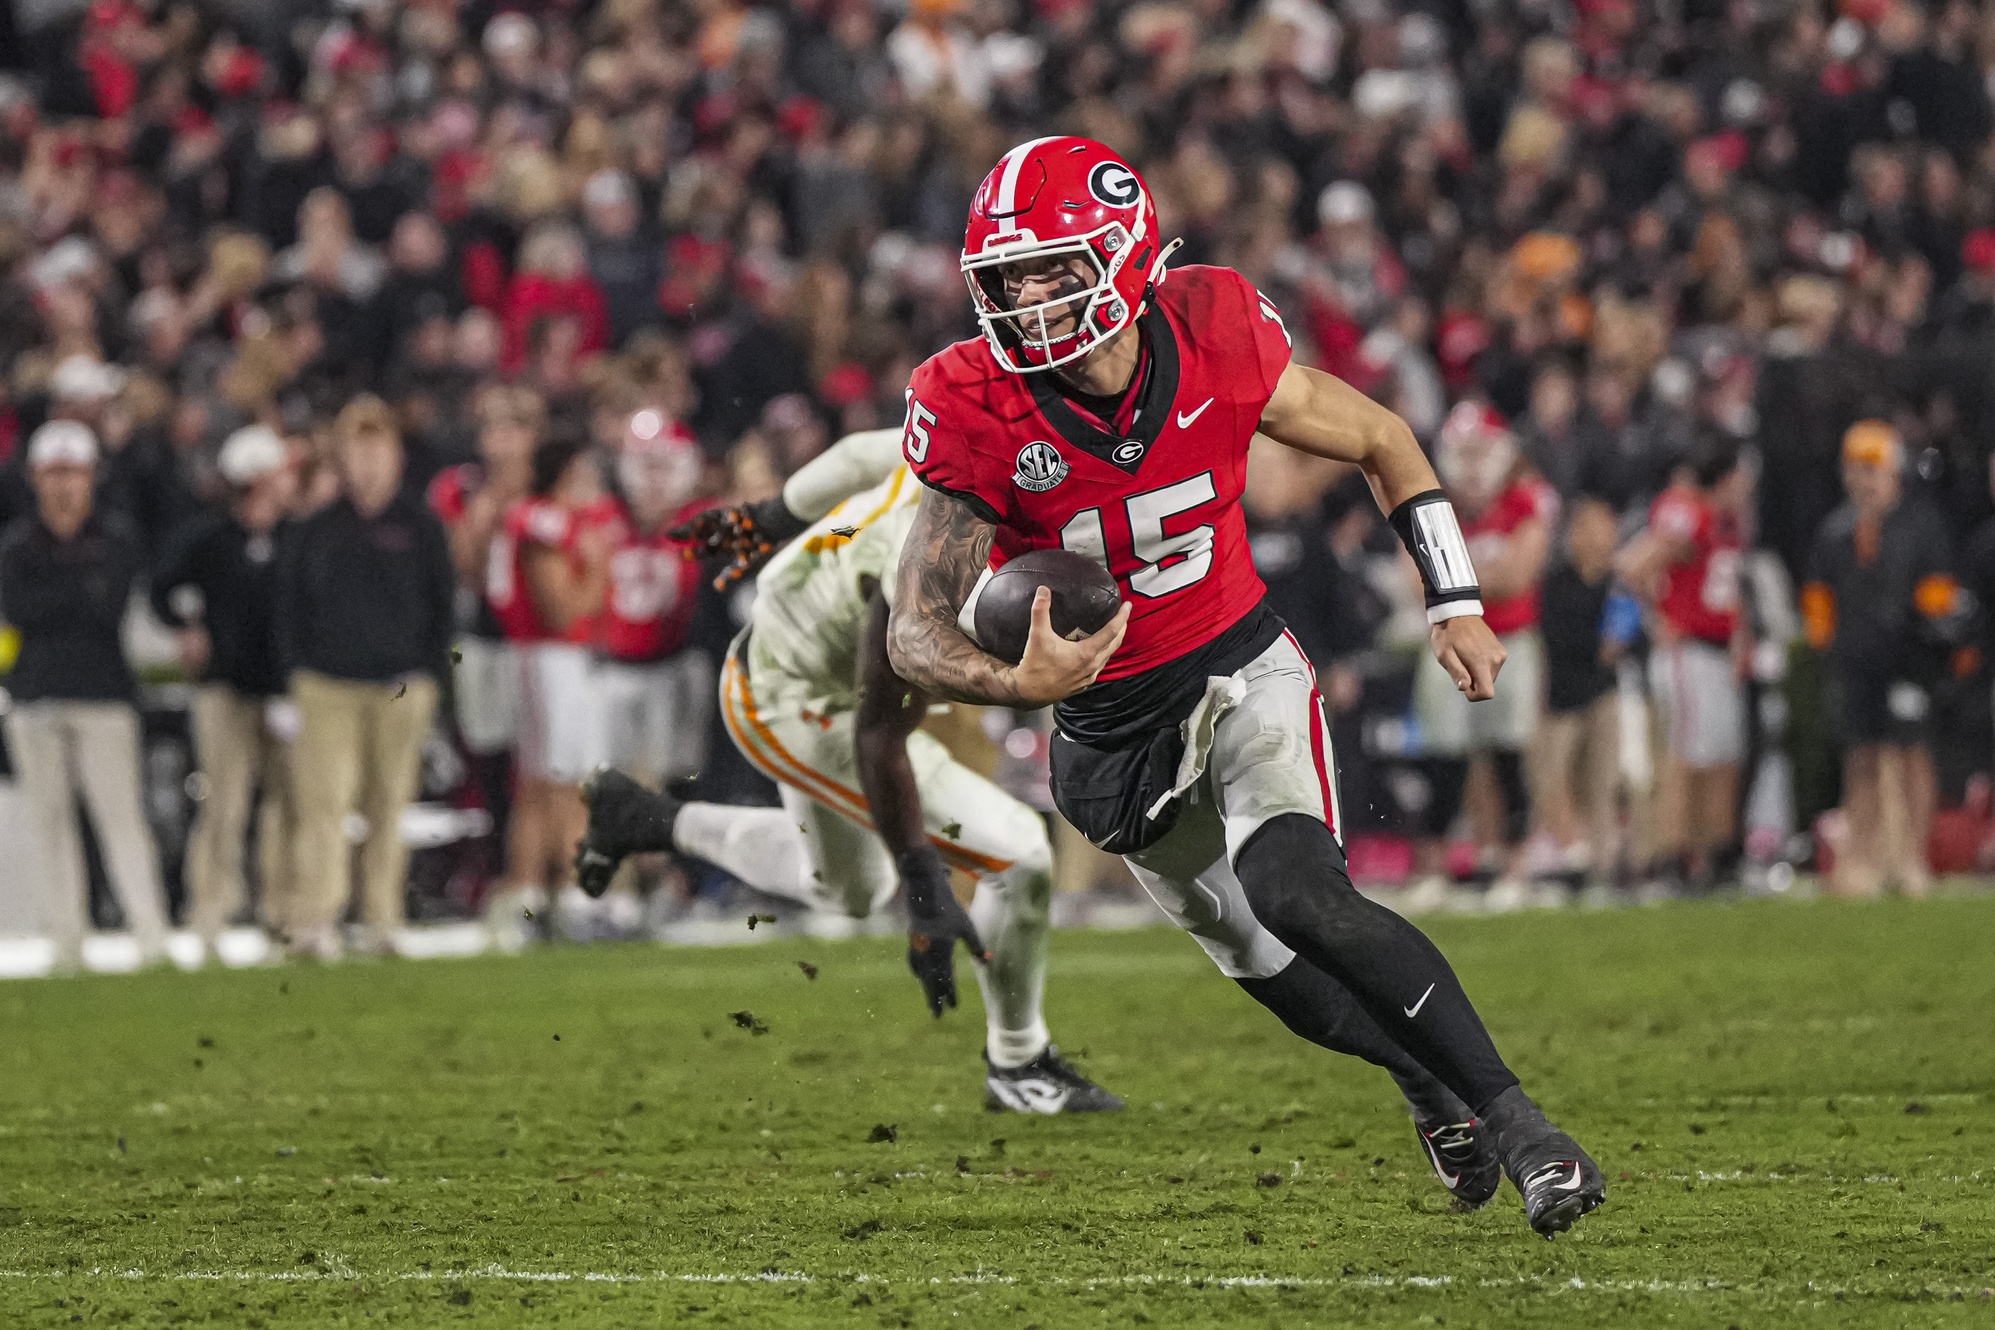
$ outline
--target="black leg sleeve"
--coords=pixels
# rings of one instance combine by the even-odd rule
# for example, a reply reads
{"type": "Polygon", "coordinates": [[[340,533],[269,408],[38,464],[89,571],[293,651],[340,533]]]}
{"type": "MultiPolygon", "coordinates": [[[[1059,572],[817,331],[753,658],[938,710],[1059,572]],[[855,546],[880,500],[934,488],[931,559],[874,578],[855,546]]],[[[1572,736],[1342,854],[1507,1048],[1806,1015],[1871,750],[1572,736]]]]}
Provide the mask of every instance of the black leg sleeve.
{"type": "Polygon", "coordinates": [[[1350,883],[1342,850],[1325,824],[1300,814],[1283,814],[1262,825],[1241,851],[1234,866],[1256,917],[1281,941],[1348,989],[1383,1031],[1478,1113],[1518,1079],[1507,1068],[1444,955],[1412,923],[1361,896],[1350,883]]]}
{"type": "Polygon", "coordinates": [[[1504,802],[1504,821],[1506,844],[1520,844],[1529,834],[1530,801],[1523,770],[1523,753],[1498,749],[1490,755],[1504,802]]]}
{"type": "Polygon", "coordinates": [[[1379,1027],[1348,989],[1299,955],[1283,971],[1269,978],[1236,980],[1248,994],[1278,1017],[1293,1034],[1331,1051],[1355,1056],[1385,1069],[1397,1084],[1422,1123],[1460,1123],[1473,1115],[1464,1103],[1379,1027]]]}
{"type": "Polygon", "coordinates": [[[1422,763],[1431,788],[1429,802],[1420,821],[1427,837],[1437,840],[1446,838],[1462,808],[1469,767],[1467,760],[1459,758],[1431,758],[1422,763]]]}

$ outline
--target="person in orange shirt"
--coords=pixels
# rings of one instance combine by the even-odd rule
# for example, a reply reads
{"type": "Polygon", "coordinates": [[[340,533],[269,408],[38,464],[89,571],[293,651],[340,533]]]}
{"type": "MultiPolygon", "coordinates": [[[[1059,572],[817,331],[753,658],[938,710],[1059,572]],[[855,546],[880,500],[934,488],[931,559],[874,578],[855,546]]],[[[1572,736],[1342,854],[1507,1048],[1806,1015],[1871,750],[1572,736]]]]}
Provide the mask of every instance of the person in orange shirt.
{"type": "Polygon", "coordinates": [[[1866,420],[1853,425],[1843,437],[1842,472],[1849,500],[1825,519],[1816,537],[1800,602],[1810,645],[1827,652],[1844,751],[1843,809],[1848,833],[1836,854],[1829,889],[1841,895],[1876,895],[1890,879],[1907,895],[1924,896],[1931,886],[1926,850],[1935,806],[1936,778],[1929,745],[1930,687],[1965,631],[1969,603],[1953,573],[1945,523],[1938,513],[1903,495],[1904,450],[1895,431],[1882,421],[1866,420]]]}

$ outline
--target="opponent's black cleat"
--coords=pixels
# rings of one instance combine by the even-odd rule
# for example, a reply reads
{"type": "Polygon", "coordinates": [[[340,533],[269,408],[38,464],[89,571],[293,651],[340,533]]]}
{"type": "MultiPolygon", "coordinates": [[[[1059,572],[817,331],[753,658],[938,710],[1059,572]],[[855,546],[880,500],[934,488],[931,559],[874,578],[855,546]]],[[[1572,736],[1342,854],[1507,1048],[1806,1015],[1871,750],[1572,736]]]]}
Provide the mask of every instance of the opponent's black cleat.
{"type": "Polygon", "coordinates": [[[1060,1057],[1057,1046],[1049,1045],[1037,1058],[1016,1068],[1002,1069],[990,1065],[987,1051],[986,1108],[993,1112],[1010,1111],[1044,1114],[1119,1111],[1126,1106],[1121,1098],[1092,1082],[1060,1057]]]}
{"type": "Polygon", "coordinates": [[[1495,1196],[1502,1182],[1502,1167],[1494,1146],[1493,1133],[1478,1119],[1472,1117],[1463,1122],[1430,1124],[1415,1120],[1417,1134],[1437,1177],[1453,1196],[1460,1207],[1467,1210],[1479,1209],[1495,1196]]]}
{"type": "Polygon", "coordinates": [[[630,854],[672,849],[672,829],[682,803],[670,796],[651,791],[627,775],[610,768],[600,768],[584,785],[582,795],[589,811],[588,829],[576,848],[575,865],[579,884],[591,899],[603,896],[623,859],[630,854]]]}
{"type": "Polygon", "coordinates": [[[1496,1146],[1505,1171],[1522,1196],[1531,1228],[1548,1240],[1569,1229],[1582,1216],[1599,1206],[1605,1199],[1604,1177],[1595,1163],[1570,1136],[1553,1125],[1519,1087],[1512,1087],[1486,1108],[1483,1119],[1496,1128],[1496,1146]]]}

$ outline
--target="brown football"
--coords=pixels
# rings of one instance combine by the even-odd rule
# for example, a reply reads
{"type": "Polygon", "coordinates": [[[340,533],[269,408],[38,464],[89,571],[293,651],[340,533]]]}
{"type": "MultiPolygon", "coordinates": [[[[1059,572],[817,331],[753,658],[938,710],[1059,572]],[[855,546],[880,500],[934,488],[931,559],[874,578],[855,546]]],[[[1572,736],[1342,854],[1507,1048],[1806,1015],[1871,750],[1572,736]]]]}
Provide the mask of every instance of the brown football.
{"type": "Polygon", "coordinates": [[[1042,549],[1028,552],[1003,564],[985,585],[974,608],[973,623],[979,643],[987,652],[1015,665],[1023,656],[1030,629],[1031,609],[1037,587],[1045,585],[1053,591],[1049,614],[1054,632],[1073,641],[1101,630],[1114,616],[1122,599],[1116,582],[1102,566],[1086,556],[1063,549],[1042,549]]]}

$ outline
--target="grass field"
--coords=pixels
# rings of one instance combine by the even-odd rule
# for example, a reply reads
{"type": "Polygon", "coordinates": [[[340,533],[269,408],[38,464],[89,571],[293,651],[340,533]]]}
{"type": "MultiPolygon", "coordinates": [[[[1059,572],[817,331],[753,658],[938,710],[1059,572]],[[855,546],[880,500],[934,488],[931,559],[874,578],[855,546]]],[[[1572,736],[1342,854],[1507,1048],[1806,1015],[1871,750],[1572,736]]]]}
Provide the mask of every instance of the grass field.
{"type": "Polygon", "coordinates": [[[551,949],[517,957],[21,982],[0,989],[0,1326],[129,1325],[1185,1325],[1995,1325],[1995,896],[1926,903],[1691,905],[1639,911],[1442,920],[1433,924],[1526,1086],[1596,1154],[1610,1182],[1608,1205],[1554,1245],[1530,1234],[1511,1189],[1480,1214],[1450,1214],[1384,1074],[1293,1040],[1172,931],[1056,934],[1050,1011],[1056,1038],[1132,1106],[1116,1118],[1031,1119],[982,1111],[976,1006],[930,1021],[893,943],[788,941],[719,950],[551,949]],[[745,1009],[768,1027],[758,1035],[729,1016],[745,1009]]]}

